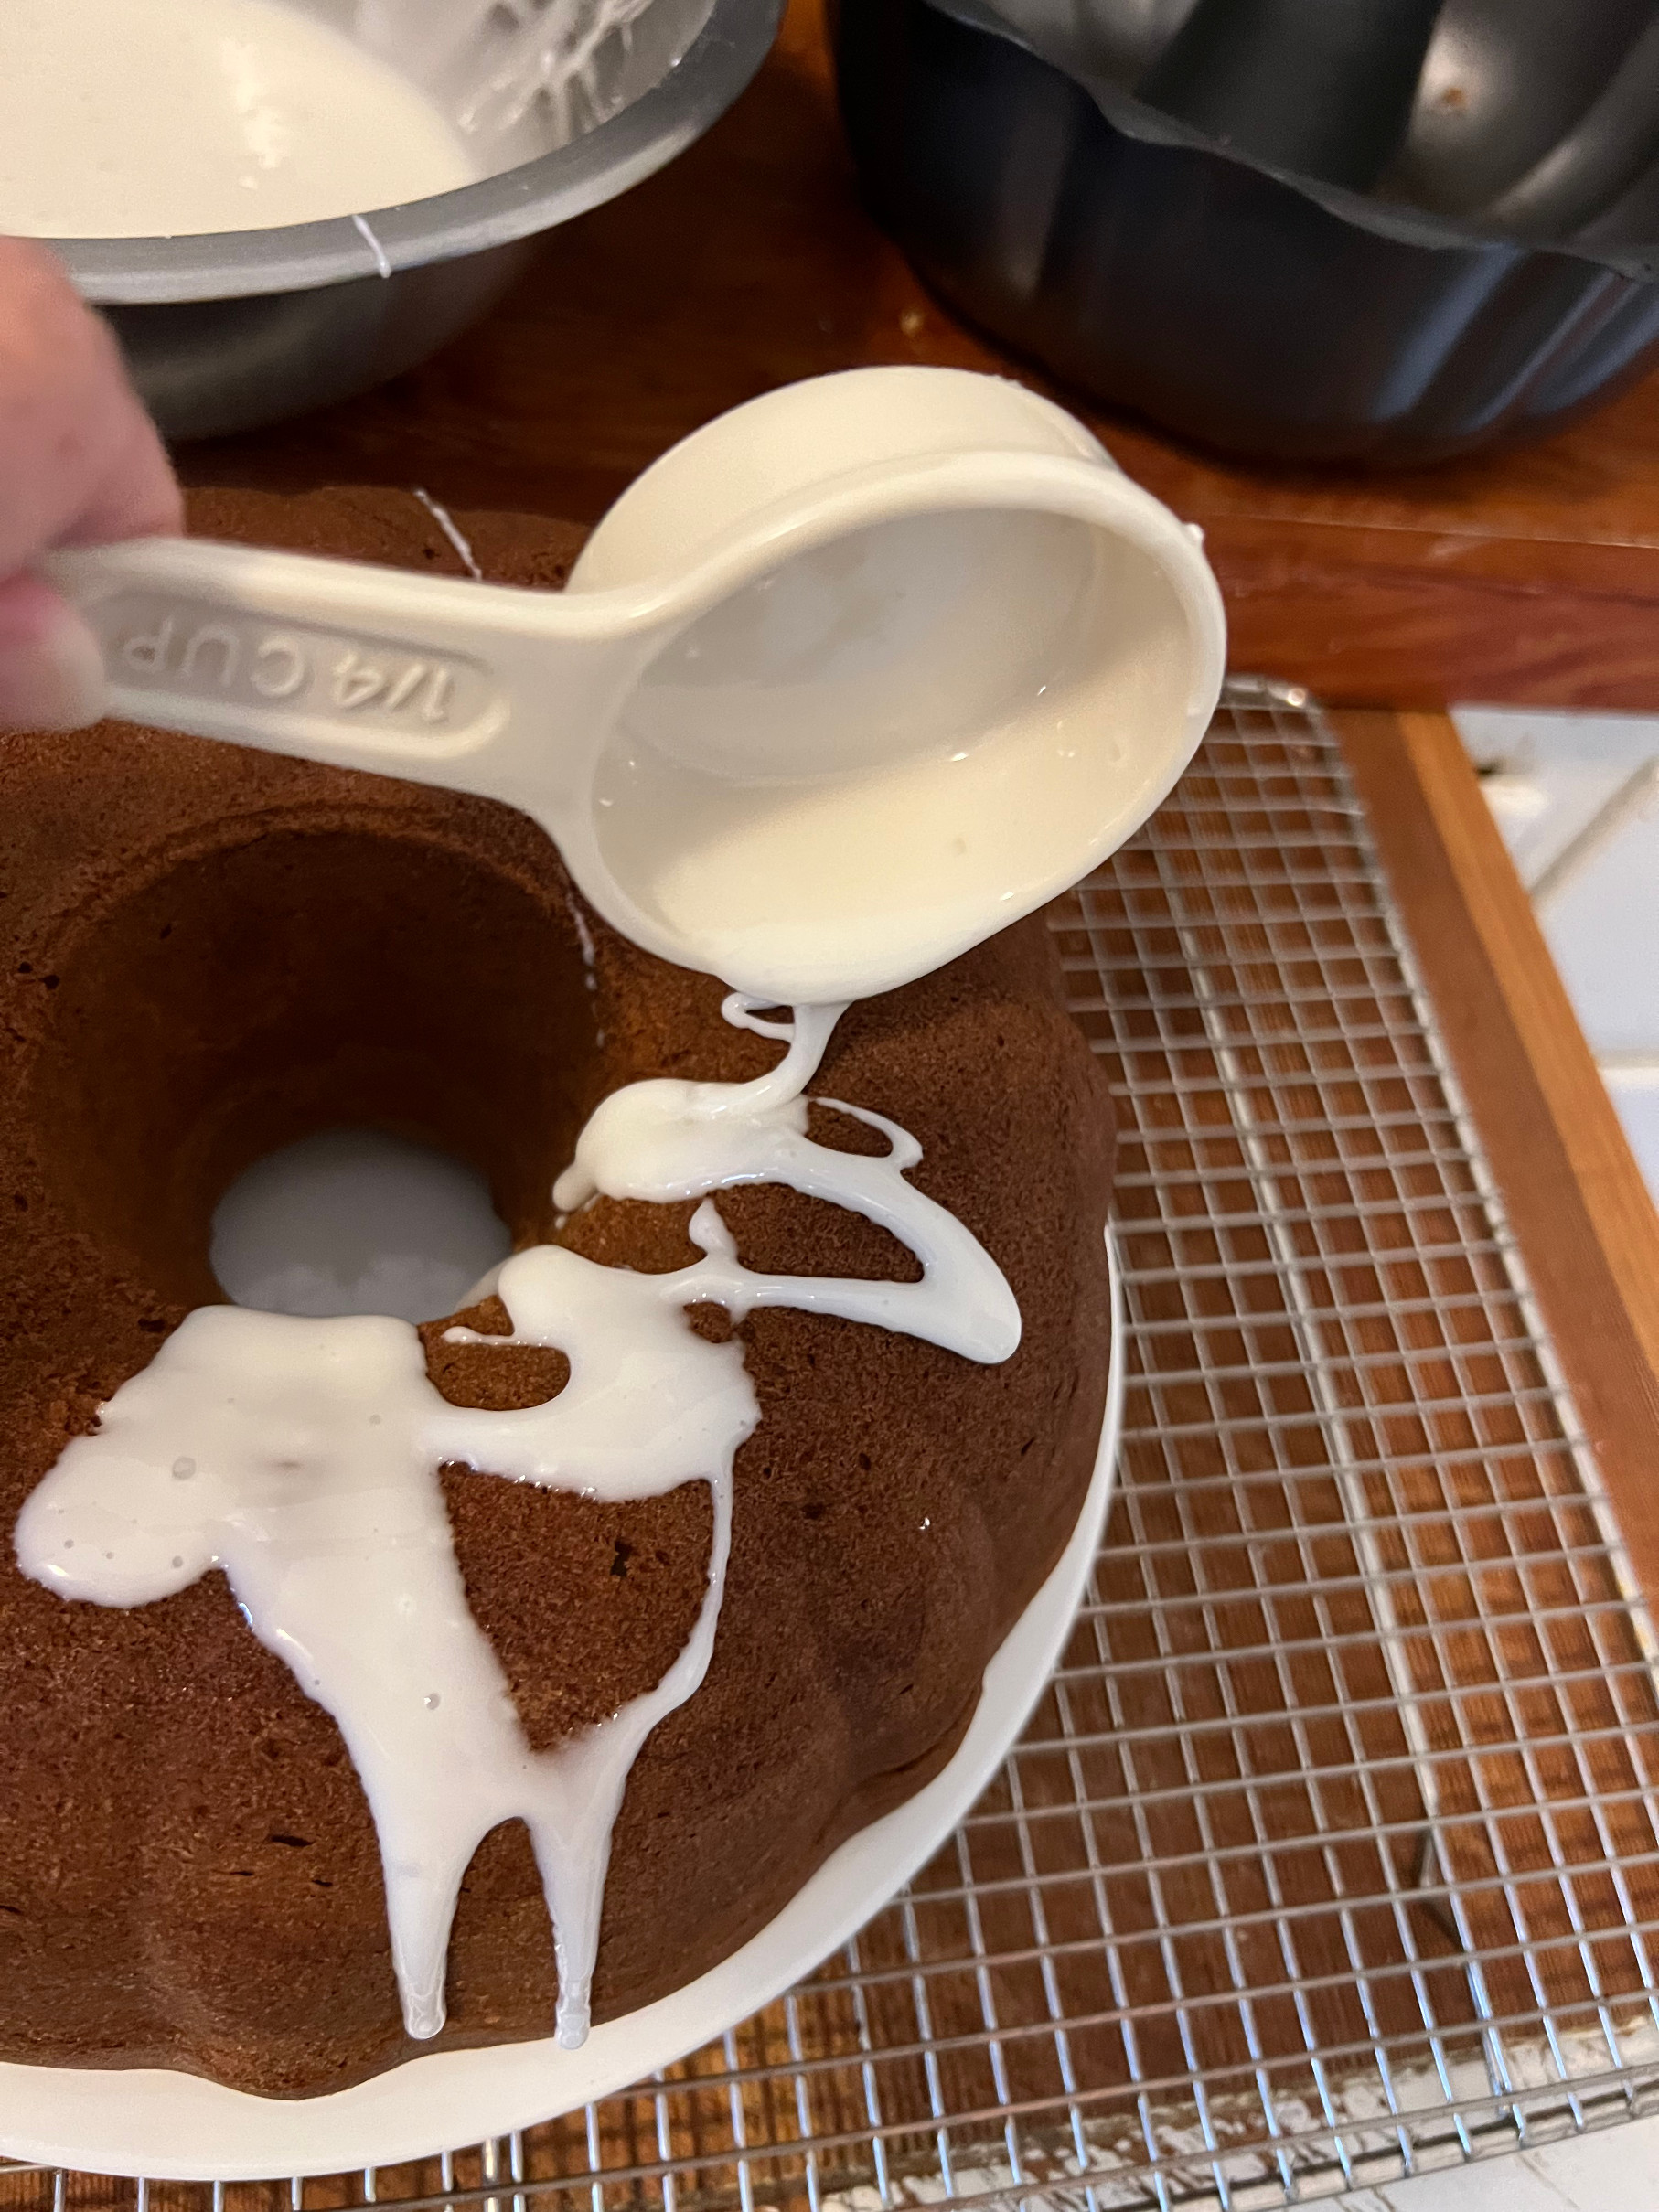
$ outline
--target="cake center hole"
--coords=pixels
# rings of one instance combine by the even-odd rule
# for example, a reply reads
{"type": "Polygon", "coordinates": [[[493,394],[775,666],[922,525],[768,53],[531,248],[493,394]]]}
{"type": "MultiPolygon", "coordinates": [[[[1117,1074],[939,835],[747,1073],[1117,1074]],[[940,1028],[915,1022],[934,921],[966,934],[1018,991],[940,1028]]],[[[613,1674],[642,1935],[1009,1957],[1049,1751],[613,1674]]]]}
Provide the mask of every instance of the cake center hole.
{"type": "Polygon", "coordinates": [[[437,1319],[461,1308],[473,1286],[512,1249],[508,1232],[493,1209],[487,1181],[474,1168],[443,1152],[372,1130],[336,1129],[286,1145],[249,1167],[226,1192],[214,1213],[210,1259],[218,1281],[231,1300],[241,1307],[313,1318],[361,1314],[390,1315],[413,1322],[437,1319]]]}

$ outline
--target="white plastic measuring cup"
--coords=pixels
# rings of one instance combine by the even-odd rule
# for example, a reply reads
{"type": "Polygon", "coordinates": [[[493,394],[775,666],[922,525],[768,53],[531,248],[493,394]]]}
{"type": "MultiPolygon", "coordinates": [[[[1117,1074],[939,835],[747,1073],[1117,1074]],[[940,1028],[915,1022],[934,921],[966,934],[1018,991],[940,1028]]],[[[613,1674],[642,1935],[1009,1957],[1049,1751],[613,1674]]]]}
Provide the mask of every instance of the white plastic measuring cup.
{"type": "Polygon", "coordinates": [[[786,387],[721,417],[654,464],[605,516],[562,595],[197,541],[153,540],[53,557],[48,572],[90,619],[105,649],[112,711],[132,721],[483,794],[519,807],[547,828],[592,905],[640,946],[773,1003],[828,1001],[872,994],[922,975],[1062,891],[1129,837],[1167,794],[1204,732],[1223,677],[1224,627],[1219,594],[1193,533],[1123,475],[1075,419],[1011,382],[960,371],[895,367],[852,371],[786,387]]]}

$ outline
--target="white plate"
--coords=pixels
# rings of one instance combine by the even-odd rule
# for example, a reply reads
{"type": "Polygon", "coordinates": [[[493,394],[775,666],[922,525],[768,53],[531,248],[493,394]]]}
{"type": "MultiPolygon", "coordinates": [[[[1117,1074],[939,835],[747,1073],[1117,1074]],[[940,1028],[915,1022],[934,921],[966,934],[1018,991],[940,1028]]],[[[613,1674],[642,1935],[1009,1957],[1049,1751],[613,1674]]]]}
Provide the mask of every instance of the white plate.
{"type": "Polygon", "coordinates": [[[174,2180],[239,2180],[331,2173],[393,2164],[514,2132],[620,2090],[718,2036],[801,1980],[857,1931],[945,1842],[1000,1768],[1059,1661],[1099,1542],[1113,1484],[1124,1388],[1120,1287],[1110,1236],[1112,1339],[1106,1414],[1095,1472],[1076,1529],[1059,1562],[986,1669],[982,1696],[962,1745],[940,1775],[901,1807],[857,1833],[832,1854],[774,1920],[722,1964],[658,2003],[595,2027],[580,2051],[561,2050],[551,2039],[418,2057],[345,2091],[308,2100],[265,2100],[178,2072],[0,2066],[0,2155],[106,2174],[174,2180]]]}

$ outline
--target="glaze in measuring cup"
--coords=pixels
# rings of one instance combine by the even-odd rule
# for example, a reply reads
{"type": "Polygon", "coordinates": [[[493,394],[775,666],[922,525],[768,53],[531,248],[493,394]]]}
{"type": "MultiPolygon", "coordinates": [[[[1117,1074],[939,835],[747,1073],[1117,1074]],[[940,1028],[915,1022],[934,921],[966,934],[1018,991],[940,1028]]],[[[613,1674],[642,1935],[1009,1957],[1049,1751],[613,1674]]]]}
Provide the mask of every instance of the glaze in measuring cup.
{"type": "Polygon", "coordinates": [[[495,796],[544,826],[594,907],[640,946],[772,1003],[828,1001],[869,995],[920,976],[1057,894],[1121,843],[1166,795],[1203,734],[1220,687],[1225,647],[1219,593],[1193,533],[1125,476],[1076,420],[1013,383],[957,370],[862,369],[789,386],[723,415],[655,463],[601,520],[562,595],[203,542],[155,540],[57,556],[48,566],[102,639],[113,712],[128,720],[495,796]]]}

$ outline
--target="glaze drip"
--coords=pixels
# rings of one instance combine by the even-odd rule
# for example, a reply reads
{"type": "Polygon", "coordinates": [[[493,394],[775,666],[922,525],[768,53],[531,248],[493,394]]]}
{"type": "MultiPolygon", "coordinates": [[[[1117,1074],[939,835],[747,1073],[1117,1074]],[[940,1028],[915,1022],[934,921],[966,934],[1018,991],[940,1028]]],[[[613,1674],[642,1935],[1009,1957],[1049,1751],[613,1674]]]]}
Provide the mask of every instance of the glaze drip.
{"type": "Polygon", "coordinates": [[[72,1441],[23,1509],[15,1537],[22,1570],[65,1598],[124,1608],[157,1601],[219,1568],[255,1632],[337,1722],[376,1820],[393,1957],[407,2033],[426,2039],[442,2028],[448,1939],[461,1878],[485,1833],[515,1818],[529,1828],[553,1926],[559,1976],[557,2036],[567,2046],[584,2039],[613,1829],[636,1754],[658,1721],[696,1693],[712,1653],[730,1549],[734,1454],[760,1418],[739,1343],[712,1344],[689,1327],[687,1308],[716,1301],[738,1318],[762,1306],[790,1306],[897,1330],[989,1363],[1008,1358],[1020,1341],[1020,1312],[1000,1268],[965,1227],[904,1180],[922,1149],[898,1126],[866,1109],[825,1100],[887,1137],[883,1157],[838,1152],[808,1138],[805,1093],[842,1009],[802,1007],[786,1025],[733,994],[725,1018],[788,1044],[776,1068],[749,1085],[647,1081],[612,1094],[591,1117],[555,1196],[568,1212],[605,1196],[700,1203],[690,1227],[702,1258],[667,1276],[604,1267],[556,1245],[515,1255],[480,1286],[506,1306],[511,1335],[455,1341],[558,1347],[571,1365],[567,1386],[545,1405],[514,1412],[453,1407],[430,1383],[417,1330],[391,1318],[305,1320],[222,1306],[198,1309],[102,1410],[98,1431],[72,1441]],[[439,1469],[452,1465],[616,1502],[656,1496],[692,1480],[709,1484],[714,1513],[707,1588],[691,1636],[659,1683],[605,1720],[544,1753],[528,1745],[499,1660],[470,1614],[444,1503],[439,1469]],[[904,1241],[924,1270],[917,1283],[760,1275],[743,1266],[712,1194],[766,1181],[858,1211],[904,1241]]]}

